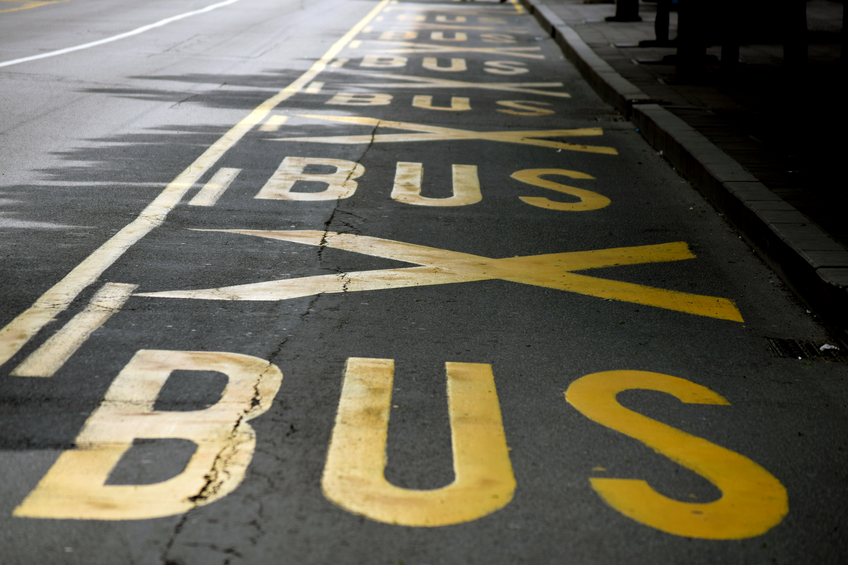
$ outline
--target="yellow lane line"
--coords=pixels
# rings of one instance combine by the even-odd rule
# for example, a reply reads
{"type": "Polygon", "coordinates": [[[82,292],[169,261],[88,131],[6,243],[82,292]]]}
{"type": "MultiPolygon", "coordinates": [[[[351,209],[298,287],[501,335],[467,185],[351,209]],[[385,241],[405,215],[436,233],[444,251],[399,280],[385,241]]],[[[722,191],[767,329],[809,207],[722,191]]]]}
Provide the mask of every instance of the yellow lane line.
{"type": "Polygon", "coordinates": [[[12,376],[25,377],[50,377],[77,351],[93,332],[102,326],[116,311],[117,313],[138,285],[108,283],[95,294],[90,304],[32,354],[12,372],[12,376]]]}
{"type": "MultiPolygon", "coordinates": [[[[70,1],[68,0],[50,0],[46,1],[37,1],[27,2],[22,6],[0,10],[0,13],[10,12],[23,10],[40,7],[46,5],[70,1]]],[[[1,1],[10,2],[18,0],[0,0],[1,1]]]]}
{"type": "Polygon", "coordinates": [[[169,184],[140,214],[137,218],[108,240],[84,260],[59,282],[42,295],[32,306],[18,316],[0,331],[0,366],[8,361],[37,333],[68,307],[86,287],[93,283],[132,246],[164,222],[168,214],[181,200],[194,183],[253,128],[264,120],[275,107],[299,92],[327,67],[336,55],[385,7],[389,0],[382,0],[373,10],[328,50],[311,68],[291,84],[264,102],[226,133],[169,184]]]}
{"type": "Polygon", "coordinates": [[[214,206],[218,200],[229,187],[241,170],[237,168],[221,168],[215,174],[193,198],[189,201],[189,205],[196,206],[214,206]]]}

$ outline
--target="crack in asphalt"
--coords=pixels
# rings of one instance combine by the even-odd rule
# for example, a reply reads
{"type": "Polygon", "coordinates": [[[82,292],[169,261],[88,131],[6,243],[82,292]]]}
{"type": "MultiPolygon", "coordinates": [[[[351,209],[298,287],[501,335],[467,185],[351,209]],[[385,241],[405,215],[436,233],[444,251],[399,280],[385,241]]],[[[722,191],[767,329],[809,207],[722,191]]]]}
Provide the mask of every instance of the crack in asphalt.
{"type": "MultiPolygon", "coordinates": [[[[341,205],[341,200],[337,200],[332,212],[327,220],[324,224],[324,232],[319,242],[317,254],[320,264],[322,261],[323,252],[327,246],[327,237],[330,232],[331,226],[341,205]]],[[[360,165],[365,156],[372,148],[375,142],[376,133],[382,122],[378,121],[374,126],[371,132],[371,137],[369,142],[356,161],[356,165],[360,165]]],[[[346,293],[351,282],[345,271],[337,269],[338,276],[342,279],[342,294],[346,293]]],[[[351,167],[347,177],[343,184],[345,184],[350,181],[356,167],[351,167]]],[[[320,294],[308,304],[310,309],[320,294]]],[[[353,227],[348,224],[349,227],[353,227]]]]}
{"type": "MultiPolygon", "coordinates": [[[[253,386],[254,392],[249,406],[244,409],[242,413],[232,426],[228,439],[216,456],[209,471],[204,477],[205,482],[196,495],[187,498],[192,504],[192,508],[184,513],[174,528],[173,533],[164,547],[161,558],[162,565],[179,565],[176,561],[170,560],[168,556],[191,514],[195,510],[206,503],[209,499],[214,497],[230,475],[228,468],[230,460],[238,453],[240,444],[245,442],[240,428],[254,410],[261,405],[261,397],[260,384],[267,373],[267,369],[256,381],[253,386]]],[[[271,356],[278,355],[286,340],[285,339],[271,356]]],[[[269,361],[269,369],[273,362],[269,361]]]]}

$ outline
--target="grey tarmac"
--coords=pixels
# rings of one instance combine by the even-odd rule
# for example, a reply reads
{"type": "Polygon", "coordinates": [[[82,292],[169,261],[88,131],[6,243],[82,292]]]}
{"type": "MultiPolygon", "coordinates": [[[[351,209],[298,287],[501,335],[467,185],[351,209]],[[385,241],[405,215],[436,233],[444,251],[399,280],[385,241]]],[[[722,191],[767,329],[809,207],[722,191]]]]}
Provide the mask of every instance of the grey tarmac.
{"type": "Polygon", "coordinates": [[[0,562],[75,564],[376,564],[841,563],[848,554],[846,503],[847,368],[842,348],[716,212],[618,113],[599,99],[520,3],[381,0],[67,1],[0,5],[0,132],[0,297],[0,562]],[[101,42],[148,25],[135,35],[101,42]]]}

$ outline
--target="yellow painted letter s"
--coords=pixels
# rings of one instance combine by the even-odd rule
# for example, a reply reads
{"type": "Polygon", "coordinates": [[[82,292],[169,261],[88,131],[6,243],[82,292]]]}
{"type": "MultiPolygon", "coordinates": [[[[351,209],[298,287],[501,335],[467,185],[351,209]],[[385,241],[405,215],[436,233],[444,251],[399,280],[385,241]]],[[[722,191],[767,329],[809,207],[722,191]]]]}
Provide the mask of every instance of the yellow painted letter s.
{"type": "Polygon", "coordinates": [[[643,389],[669,393],[685,403],[730,405],[724,398],[704,387],[683,379],[663,374],[639,371],[609,371],[587,375],[574,382],[565,393],[566,400],[589,419],[640,441],[666,457],[702,476],[722,491],[721,499],[707,503],[680,502],[656,493],[645,480],[590,478],[593,488],[609,505],[630,518],[649,526],[674,535],[708,539],[740,539],[761,535],[780,523],[788,511],[787,493],[782,484],[770,473],[750,459],[700,438],[688,434],[629,410],[617,402],[616,395],[624,390],[643,389]]]}

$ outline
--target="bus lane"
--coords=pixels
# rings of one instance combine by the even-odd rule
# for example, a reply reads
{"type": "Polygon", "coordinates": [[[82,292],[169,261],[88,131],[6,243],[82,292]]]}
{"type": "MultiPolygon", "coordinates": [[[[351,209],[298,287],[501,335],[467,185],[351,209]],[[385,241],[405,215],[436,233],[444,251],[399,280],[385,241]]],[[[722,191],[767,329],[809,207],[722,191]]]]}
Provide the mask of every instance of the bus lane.
{"type": "MultiPolygon", "coordinates": [[[[828,444],[826,431],[845,419],[839,409],[814,415],[819,390],[796,394],[793,414],[777,408],[791,397],[773,381],[799,383],[807,367],[766,357],[763,333],[782,327],[823,336],[706,204],[640,140],[633,127],[606,108],[517,3],[381,2],[308,72],[248,116],[169,186],[142,216],[57,289],[3,331],[13,378],[81,378],[83,367],[103,363],[113,371],[107,393],[76,436],[75,447],[56,454],[11,512],[17,521],[137,533],[146,520],[172,520],[174,535],[162,543],[162,562],[307,562],[465,563],[486,562],[713,562],[793,556],[810,540],[791,537],[794,485],[808,516],[817,504],[782,451],[801,422],[820,433],[816,446],[828,444]],[[41,331],[57,313],[57,296],[65,296],[62,327],[41,331]]],[[[839,366],[817,367],[830,382],[845,376],[839,366]]],[[[828,489],[839,483],[833,472],[820,479],[828,489]]],[[[828,455],[810,459],[830,473],[828,455]]]]}

